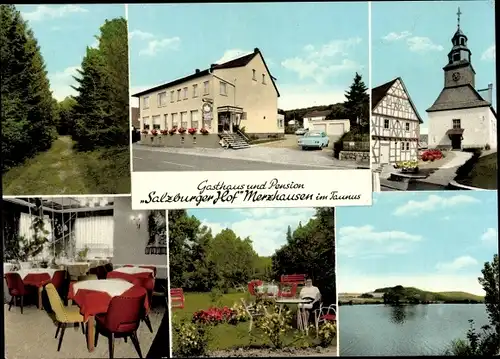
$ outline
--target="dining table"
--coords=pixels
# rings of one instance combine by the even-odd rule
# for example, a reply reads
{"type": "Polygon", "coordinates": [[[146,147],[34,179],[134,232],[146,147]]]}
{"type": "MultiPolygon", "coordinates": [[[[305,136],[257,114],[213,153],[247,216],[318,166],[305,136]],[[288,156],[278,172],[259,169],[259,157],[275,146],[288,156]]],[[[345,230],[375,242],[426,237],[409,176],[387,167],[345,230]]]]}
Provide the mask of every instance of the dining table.
{"type": "Polygon", "coordinates": [[[22,269],[6,272],[9,273],[18,273],[23,281],[23,284],[29,286],[33,286],[37,288],[38,296],[38,308],[43,310],[42,301],[42,296],[43,288],[46,284],[50,282],[54,274],[58,269],[46,268],[30,268],[28,269],[22,269]]]}
{"type": "Polygon", "coordinates": [[[145,300],[144,305],[146,310],[150,310],[145,289],[122,279],[102,279],[100,280],[89,280],[71,283],[68,296],[74,303],[78,305],[87,327],[86,336],[87,334],[87,347],[89,352],[93,351],[95,347],[95,315],[106,313],[113,297],[120,296],[127,296],[131,297],[145,295],[145,300]]]}
{"type": "Polygon", "coordinates": [[[278,285],[270,283],[265,283],[261,285],[256,287],[256,292],[260,294],[264,294],[268,296],[275,297],[277,297],[279,292],[279,288],[278,285]]]}
{"type": "Polygon", "coordinates": [[[307,335],[308,333],[307,317],[306,310],[305,306],[301,306],[300,304],[310,304],[312,299],[290,298],[279,298],[274,301],[279,305],[279,314],[285,305],[297,305],[297,328],[302,331],[307,335]]]}

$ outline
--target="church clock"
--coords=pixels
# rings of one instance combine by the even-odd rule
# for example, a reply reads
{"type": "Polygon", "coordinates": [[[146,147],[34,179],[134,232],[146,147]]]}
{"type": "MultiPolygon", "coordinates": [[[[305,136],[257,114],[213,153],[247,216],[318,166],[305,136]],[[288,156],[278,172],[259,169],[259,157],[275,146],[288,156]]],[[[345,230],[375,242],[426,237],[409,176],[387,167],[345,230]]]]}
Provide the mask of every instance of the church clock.
{"type": "Polygon", "coordinates": [[[453,82],[454,81],[456,82],[460,80],[461,76],[459,72],[454,72],[452,75],[453,82]]]}

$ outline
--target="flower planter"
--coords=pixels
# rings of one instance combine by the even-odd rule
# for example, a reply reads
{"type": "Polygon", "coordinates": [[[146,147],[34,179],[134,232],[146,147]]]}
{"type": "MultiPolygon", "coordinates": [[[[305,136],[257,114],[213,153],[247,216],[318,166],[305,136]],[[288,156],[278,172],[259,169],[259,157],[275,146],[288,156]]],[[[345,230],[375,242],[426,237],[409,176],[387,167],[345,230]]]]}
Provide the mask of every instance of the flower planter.
{"type": "Polygon", "coordinates": [[[418,173],[419,169],[418,167],[413,167],[415,168],[401,168],[400,171],[402,173],[406,173],[411,174],[418,173]]]}
{"type": "Polygon", "coordinates": [[[152,139],[152,144],[155,146],[160,146],[161,144],[161,136],[153,136],[152,139]]]}

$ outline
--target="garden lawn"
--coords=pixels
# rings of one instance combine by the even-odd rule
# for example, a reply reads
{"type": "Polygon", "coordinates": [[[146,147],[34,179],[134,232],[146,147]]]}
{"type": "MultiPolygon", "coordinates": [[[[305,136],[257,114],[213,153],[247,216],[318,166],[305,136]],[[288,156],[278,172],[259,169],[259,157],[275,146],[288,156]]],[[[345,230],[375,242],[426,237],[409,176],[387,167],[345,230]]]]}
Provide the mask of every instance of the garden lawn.
{"type": "MultiPolygon", "coordinates": [[[[209,345],[209,351],[232,349],[237,347],[260,346],[267,346],[271,343],[264,339],[261,334],[255,327],[255,322],[254,322],[251,336],[248,331],[249,327],[249,322],[243,322],[236,325],[222,324],[215,326],[211,334],[211,339],[209,345]]],[[[194,312],[201,310],[205,310],[213,306],[220,307],[226,306],[231,307],[236,303],[241,303],[240,298],[244,298],[247,303],[255,300],[250,296],[248,292],[233,293],[225,294],[218,301],[218,305],[212,302],[210,293],[185,293],[185,305],[184,309],[173,309],[173,321],[178,322],[183,319],[190,321],[194,312]]],[[[293,341],[294,334],[299,332],[294,330],[290,332],[290,342],[293,341]]],[[[310,332],[311,337],[316,334],[310,332]]],[[[174,333],[174,347],[176,338],[174,333]]],[[[291,308],[292,312],[297,308],[291,308]]]]}
{"type": "Polygon", "coordinates": [[[4,195],[53,195],[68,194],[72,195],[85,194],[130,194],[130,154],[128,146],[109,149],[101,149],[89,152],[78,152],[73,149],[74,141],[68,136],[60,136],[52,145],[50,149],[27,160],[21,165],[11,169],[2,176],[3,191],[4,195]]]}
{"type": "Polygon", "coordinates": [[[480,156],[471,172],[463,179],[459,181],[460,184],[474,187],[484,189],[497,190],[497,173],[498,169],[497,164],[497,154],[496,152],[481,157],[480,156]]]}

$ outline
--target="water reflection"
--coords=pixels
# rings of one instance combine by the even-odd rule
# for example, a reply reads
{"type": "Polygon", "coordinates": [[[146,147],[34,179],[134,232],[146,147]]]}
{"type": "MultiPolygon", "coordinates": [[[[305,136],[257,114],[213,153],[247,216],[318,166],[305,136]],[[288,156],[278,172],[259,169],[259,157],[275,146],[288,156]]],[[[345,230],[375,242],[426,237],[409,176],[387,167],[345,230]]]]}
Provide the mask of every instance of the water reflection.
{"type": "Polygon", "coordinates": [[[395,324],[402,325],[407,321],[413,319],[417,314],[417,305],[390,305],[390,321],[395,324]]]}

